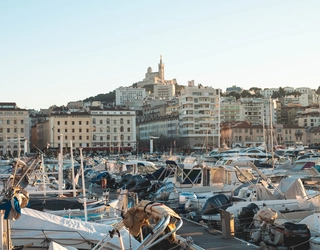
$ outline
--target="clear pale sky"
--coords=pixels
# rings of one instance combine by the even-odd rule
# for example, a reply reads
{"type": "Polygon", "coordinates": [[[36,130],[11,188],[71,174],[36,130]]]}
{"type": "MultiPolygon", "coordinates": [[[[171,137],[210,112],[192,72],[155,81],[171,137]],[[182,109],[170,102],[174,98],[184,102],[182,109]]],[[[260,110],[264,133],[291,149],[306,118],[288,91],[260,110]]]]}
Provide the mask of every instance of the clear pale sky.
{"type": "Polygon", "coordinates": [[[320,0],[314,0],[178,0],[56,0],[52,1],[46,0],[1,0],[0,5],[0,70],[1,102],[16,102],[20,108],[34,109],[47,108],[52,105],[66,105],[70,101],[82,100],[88,97],[108,93],[121,86],[130,86],[135,82],[142,80],[149,66],[156,72],[161,54],[165,65],[165,78],[169,80],[175,77],[180,85],[187,85],[188,80],[225,91],[226,87],[236,85],[246,89],[253,87],[267,88],[288,86],[317,88],[320,84],[319,70],[320,62],[320,0]]]}

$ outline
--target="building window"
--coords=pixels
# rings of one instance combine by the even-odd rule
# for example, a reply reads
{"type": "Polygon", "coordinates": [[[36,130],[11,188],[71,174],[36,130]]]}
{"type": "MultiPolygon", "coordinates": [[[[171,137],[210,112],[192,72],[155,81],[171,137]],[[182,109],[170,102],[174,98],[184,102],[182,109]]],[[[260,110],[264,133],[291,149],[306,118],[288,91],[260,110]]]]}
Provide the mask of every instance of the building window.
{"type": "Polygon", "coordinates": [[[21,128],[21,133],[24,133],[24,128],[21,128]]]}
{"type": "Polygon", "coordinates": [[[24,120],[21,120],[21,124],[24,124],[24,120]]]}
{"type": "Polygon", "coordinates": [[[100,128],[100,132],[103,132],[103,128],[100,128]]]}
{"type": "Polygon", "coordinates": [[[67,133],[67,129],[65,129],[66,134],[67,133]]]}
{"type": "Polygon", "coordinates": [[[57,132],[60,133],[60,129],[57,129],[57,132]]]}
{"type": "Polygon", "coordinates": [[[65,121],[65,125],[67,125],[67,121],[65,121]]]}
{"type": "Polygon", "coordinates": [[[120,124],[123,124],[123,118],[120,119],[120,124]]]}
{"type": "Polygon", "coordinates": [[[87,127],[86,132],[89,133],[89,129],[87,127]]]}
{"type": "Polygon", "coordinates": [[[60,121],[57,121],[57,125],[60,125],[60,121]]]}
{"type": "Polygon", "coordinates": [[[127,132],[130,132],[130,127],[128,127],[127,130],[127,132]]]}
{"type": "Polygon", "coordinates": [[[86,125],[89,125],[89,121],[86,121],[86,125]]]}
{"type": "Polygon", "coordinates": [[[92,121],[93,121],[93,124],[96,124],[96,119],[94,117],[92,121]]]}
{"type": "Polygon", "coordinates": [[[107,118],[107,124],[110,124],[110,120],[111,119],[107,118]]]}
{"type": "Polygon", "coordinates": [[[82,125],[82,123],[83,122],[79,121],[79,125],[82,125]]]}
{"type": "Polygon", "coordinates": [[[72,121],[72,125],[75,125],[75,123],[76,122],[72,121]]]}
{"type": "Polygon", "coordinates": [[[103,122],[104,121],[100,120],[100,124],[103,124],[103,122]]]}
{"type": "Polygon", "coordinates": [[[14,128],[14,133],[17,133],[17,128],[14,128]]]}
{"type": "Polygon", "coordinates": [[[74,127],[72,130],[72,133],[76,132],[75,131],[74,127]]]}
{"type": "Polygon", "coordinates": [[[103,141],[103,136],[100,136],[100,141],[103,141]]]}
{"type": "Polygon", "coordinates": [[[15,124],[17,124],[17,120],[15,118],[14,123],[15,124]]]}
{"type": "Polygon", "coordinates": [[[10,124],[10,120],[7,120],[7,124],[10,124]]]}
{"type": "Polygon", "coordinates": [[[82,140],[82,136],[79,136],[79,140],[82,140]]]}
{"type": "Polygon", "coordinates": [[[116,124],[117,124],[116,120],[115,119],[113,123],[116,124]]]}
{"type": "Polygon", "coordinates": [[[116,133],[117,132],[117,128],[114,128],[114,132],[116,133]]]}
{"type": "Polygon", "coordinates": [[[79,130],[80,134],[82,131],[81,127],[79,130]]]}
{"type": "Polygon", "coordinates": [[[68,138],[68,136],[65,136],[65,140],[69,139],[68,138]]]}
{"type": "Polygon", "coordinates": [[[10,133],[10,128],[7,128],[7,133],[10,133]]]}
{"type": "Polygon", "coordinates": [[[75,136],[72,136],[72,140],[75,140],[75,136]]]}
{"type": "Polygon", "coordinates": [[[130,120],[127,120],[127,124],[130,124],[130,120]]]}

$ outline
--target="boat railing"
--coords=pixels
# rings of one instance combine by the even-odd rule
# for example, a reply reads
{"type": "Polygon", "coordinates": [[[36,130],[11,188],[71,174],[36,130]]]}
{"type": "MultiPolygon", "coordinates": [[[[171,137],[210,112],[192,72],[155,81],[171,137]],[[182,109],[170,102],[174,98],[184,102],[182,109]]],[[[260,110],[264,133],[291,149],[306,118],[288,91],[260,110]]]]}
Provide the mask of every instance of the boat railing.
{"type": "MultiPolygon", "coordinates": [[[[58,230],[50,229],[52,230],[46,229],[38,229],[39,232],[43,232],[42,233],[47,240],[51,241],[53,239],[50,237],[50,233],[63,232],[67,233],[69,234],[66,234],[66,238],[70,238],[70,234],[69,233],[75,234],[78,234],[85,242],[92,243],[92,241],[85,238],[79,231],[71,230],[58,230]]],[[[13,227],[14,231],[30,231],[35,232],[38,230],[34,229],[27,229],[29,228],[19,229],[13,227]]],[[[58,241],[59,239],[54,239],[56,240],[54,241],[58,241]]],[[[65,238],[61,238],[60,240],[62,240],[65,238]]]]}
{"type": "MultiPolygon", "coordinates": [[[[173,234],[176,233],[177,230],[182,227],[183,223],[183,221],[181,220],[179,220],[178,224],[177,224],[175,229],[164,235],[160,238],[155,241],[151,244],[148,245],[141,249],[144,249],[142,250],[148,249],[152,247],[157,244],[163,240],[167,238],[173,234]]],[[[162,233],[165,228],[159,232],[162,233]]],[[[170,217],[169,215],[168,217],[170,217]]]]}
{"type": "Polygon", "coordinates": [[[140,233],[141,242],[135,250],[144,250],[148,249],[157,244],[161,241],[169,237],[174,239],[176,231],[182,226],[183,222],[179,215],[178,215],[172,210],[166,206],[160,203],[156,203],[148,201],[142,201],[135,207],[129,209],[123,217],[124,217],[108,234],[91,250],[101,250],[117,233],[119,238],[120,244],[122,249],[123,245],[121,237],[120,230],[125,227],[129,227],[129,232],[134,236],[138,236],[140,233]],[[153,218],[158,222],[153,228],[151,232],[143,239],[142,232],[142,227],[144,224],[141,220],[142,216],[148,220],[153,218]],[[137,215],[140,219],[136,221],[136,217],[137,215]],[[161,235],[164,231],[165,235],[161,235]],[[171,230],[166,230],[169,228],[171,230]],[[157,237],[162,236],[159,238],[157,237]]]}

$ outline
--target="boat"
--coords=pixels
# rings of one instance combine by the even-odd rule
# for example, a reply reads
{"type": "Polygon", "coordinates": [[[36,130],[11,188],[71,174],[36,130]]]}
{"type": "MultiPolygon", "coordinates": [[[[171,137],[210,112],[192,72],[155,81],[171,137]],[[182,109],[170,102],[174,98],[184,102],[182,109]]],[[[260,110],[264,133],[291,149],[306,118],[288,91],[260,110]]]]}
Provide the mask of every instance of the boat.
{"type": "MultiPolygon", "coordinates": [[[[113,230],[113,226],[66,218],[48,213],[26,208],[21,210],[21,216],[18,220],[12,221],[10,229],[12,245],[17,246],[28,245],[32,245],[33,248],[48,248],[51,241],[58,242],[63,245],[74,246],[80,249],[92,249],[104,237],[108,235],[108,232],[113,230]]],[[[122,249],[121,244],[123,245],[124,249],[130,249],[132,246],[135,250],[139,246],[139,242],[129,235],[129,232],[124,228],[119,229],[119,237],[121,234],[121,243],[120,238],[116,237],[110,239],[106,245],[102,249],[122,249]]]]}
{"type": "Polygon", "coordinates": [[[317,212],[313,213],[313,214],[306,217],[299,222],[299,224],[307,224],[311,234],[309,241],[310,246],[310,250],[320,250],[320,239],[319,235],[320,231],[320,214],[318,210],[317,212]]]}
{"type": "Polygon", "coordinates": [[[206,201],[207,202],[199,212],[191,212],[190,217],[197,221],[202,220],[214,226],[219,226],[220,220],[220,208],[233,214],[235,219],[235,228],[239,229],[243,226],[240,218],[244,215],[244,211],[251,211],[252,216],[260,209],[264,207],[268,207],[277,211],[280,213],[286,213],[293,211],[306,212],[299,214],[305,216],[314,212],[317,208],[317,201],[319,194],[319,192],[312,191],[308,192],[299,178],[295,177],[289,177],[282,180],[276,188],[272,189],[269,188],[270,183],[262,182],[264,184],[252,184],[251,188],[247,187],[241,188],[238,195],[233,197],[222,197],[214,196],[206,201]]]}
{"type": "Polygon", "coordinates": [[[167,160],[166,163],[167,164],[166,169],[172,172],[171,176],[166,178],[163,183],[163,187],[159,188],[155,193],[154,196],[158,201],[164,201],[169,207],[178,207],[185,204],[185,197],[183,194],[190,193],[197,194],[195,195],[210,197],[218,193],[229,193],[246,182],[255,179],[251,172],[251,168],[242,167],[243,177],[234,166],[225,165],[207,164],[205,162],[201,163],[193,162],[195,163],[178,163],[171,160],[167,160]],[[182,197],[182,203],[180,202],[182,197]]]}

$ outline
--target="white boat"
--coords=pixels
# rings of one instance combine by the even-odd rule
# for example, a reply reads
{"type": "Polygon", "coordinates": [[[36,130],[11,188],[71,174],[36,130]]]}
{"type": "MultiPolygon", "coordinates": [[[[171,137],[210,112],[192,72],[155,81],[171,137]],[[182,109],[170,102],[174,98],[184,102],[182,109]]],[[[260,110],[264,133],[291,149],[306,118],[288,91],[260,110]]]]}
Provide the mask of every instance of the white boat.
{"type": "Polygon", "coordinates": [[[319,238],[320,230],[320,213],[318,212],[316,212],[311,215],[310,215],[299,222],[299,224],[307,224],[311,232],[311,238],[309,239],[310,249],[311,250],[320,250],[320,236],[319,238]]]}
{"type": "Polygon", "coordinates": [[[251,168],[242,167],[242,171],[243,175],[239,173],[237,169],[233,166],[225,165],[217,165],[202,163],[178,163],[167,159],[166,164],[167,164],[166,169],[172,172],[172,176],[167,178],[166,178],[164,186],[157,191],[155,195],[156,199],[164,201],[165,200],[167,205],[171,207],[177,207],[184,204],[180,203],[181,194],[189,192],[193,193],[199,196],[204,196],[209,197],[218,193],[229,193],[246,182],[255,179],[251,172],[251,168]]]}
{"type": "MultiPolygon", "coordinates": [[[[76,246],[80,249],[91,249],[104,237],[108,235],[108,232],[113,230],[113,227],[105,224],[100,224],[65,218],[55,215],[31,209],[25,208],[22,211],[21,217],[17,220],[11,222],[11,238],[13,246],[31,245],[34,247],[48,247],[51,241],[58,242],[63,245],[76,246]]],[[[128,231],[124,228],[121,228],[120,231],[122,242],[124,249],[131,249],[131,247],[136,248],[139,246],[139,242],[129,235],[128,231]]],[[[103,249],[121,249],[120,239],[114,236],[103,249]]]]}

